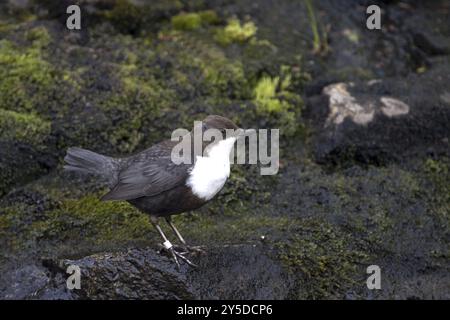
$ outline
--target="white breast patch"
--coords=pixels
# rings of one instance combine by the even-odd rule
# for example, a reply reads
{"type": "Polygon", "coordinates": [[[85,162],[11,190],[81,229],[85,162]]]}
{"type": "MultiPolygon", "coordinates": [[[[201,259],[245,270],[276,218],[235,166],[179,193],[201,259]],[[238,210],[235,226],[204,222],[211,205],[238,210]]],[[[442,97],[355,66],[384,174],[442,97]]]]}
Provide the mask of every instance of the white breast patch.
{"type": "Polygon", "coordinates": [[[207,157],[198,156],[194,166],[187,181],[187,185],[191,188],[192,192],[198,197],[205,200],[210,200],[221,190],[230,174],[230,152],[233,147],[236,140],[235,138],[230,138],[221,141],[211,149],[207,157]]]}

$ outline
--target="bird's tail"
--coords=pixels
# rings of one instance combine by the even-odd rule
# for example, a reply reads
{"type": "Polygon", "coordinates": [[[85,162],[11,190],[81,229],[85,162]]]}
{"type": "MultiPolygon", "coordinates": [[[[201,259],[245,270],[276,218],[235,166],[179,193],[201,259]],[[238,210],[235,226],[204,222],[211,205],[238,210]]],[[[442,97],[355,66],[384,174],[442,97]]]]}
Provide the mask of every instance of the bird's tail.
{"type": "Polygon", "coordinates": [[[64,168],[65,170],[96,174],[106,180],[109,184],[113,184],[117,178],[118,167],[119,161],[111,157],[105,156],[82,148],[72,147],[67,150],[67,153],[64,159],[65,163],[64,168]]]}

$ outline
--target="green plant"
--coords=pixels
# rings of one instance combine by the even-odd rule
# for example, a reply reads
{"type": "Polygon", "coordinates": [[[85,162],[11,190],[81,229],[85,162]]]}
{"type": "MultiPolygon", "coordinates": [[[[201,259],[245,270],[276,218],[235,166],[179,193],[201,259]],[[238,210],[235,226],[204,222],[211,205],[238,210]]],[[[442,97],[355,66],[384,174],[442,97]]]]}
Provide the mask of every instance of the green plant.
{"type": "Polygon", "coordinates": [[[257,28],[255,24],[251,21],[241,24],[240,20],[236,18],[231,18],[228,22],[225,28],[221,29],[217,32],[215,37],[216,41],[223,45],[227,45],[231,43],[236,42],[242,43],[248,40],[254,36],[257,32],[257,28]]]}
{"type": "Polygon", "coordinates": [[[328,49],[327,41],[325,32],[324,31],[321,38],[321,36],[319,30],[319,24],[316,18],[315,11],[311,0],[305,0],[305,3],[307,8],[308,16],[310,23],[313,35],[313,51],[316,53],[322,52],[326,52],[328,49]]]}

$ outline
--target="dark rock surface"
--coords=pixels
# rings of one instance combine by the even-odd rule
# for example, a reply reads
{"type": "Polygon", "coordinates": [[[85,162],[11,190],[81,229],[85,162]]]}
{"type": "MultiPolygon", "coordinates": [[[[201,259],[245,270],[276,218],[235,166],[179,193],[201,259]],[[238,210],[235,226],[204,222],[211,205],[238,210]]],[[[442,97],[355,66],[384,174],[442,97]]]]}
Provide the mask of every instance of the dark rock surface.
{"type": "Polygon", "coordinates": [[[428,155],[448,156],[450,148],[449,141],[449,133],[450,110],[448,102],[443,99],[448,91],[445,85],[450,80],[448,75],[441,72],[450,67],[446,63],[423,75],[414,75],[400,81],[396,79],[376,80],[357,83],[341,83],[328,85],[323,89],[322,96],[310,97],[310,108],[314,109],[314,123],[317,134],[314,138],[316,160],[321,163],[345,164],[352,163],[383,165],[387,163],[417,156],[424,157],[428,155]],[[324,110],[317,113],[317,109],[324,110]]]}
{"type": "Polygon", "coordinates": [[[184,265],[178,271],[171,259],[151,248],[136,248],[121,252],[95,254],[75,260],[62,260],[44,259],[41,263],[19,268],[13,271],[8,280],[12,283],[17,279],[27,279],[27,285],[19,284],[4,289],[4,298],[24,299],[218,299],[223,297],[238,299],[244,297],[255,299],[288,298],[289,287],[286,282],[290,277],[267,253],[260,245],[226,245],[224,246],[207,248],[209,252],[207,257],[192,257],[199,260],[200,269],[191,269],[184,265]],[[67,271],[70,265],[78,266],[81,272],[80,279],[80,288],[68,289],[66,282],[69,275],[67,271]]]}
{"type": "MultiPolygon", "coordinates": [[[[187,282],[185,274],[177,272],[172,262],[167,258],[162,257],[151,250],[143,250],[131,249],[125,252],[92,255],[78,260],[62,260],[52,267],[55,271],[50,285],[41,290],[43,296],[52,296],[54,291],[65,290],[69,292],[74,299],[191,299],[195,297],[191,287],[187,282]],[[65,273],[69,265],[76,265],[82,270],[80,283],[81,288],[70,291],[66,287],[65,273]]],[[[47,262],[51,267],[53,262],[47,262]]]]}

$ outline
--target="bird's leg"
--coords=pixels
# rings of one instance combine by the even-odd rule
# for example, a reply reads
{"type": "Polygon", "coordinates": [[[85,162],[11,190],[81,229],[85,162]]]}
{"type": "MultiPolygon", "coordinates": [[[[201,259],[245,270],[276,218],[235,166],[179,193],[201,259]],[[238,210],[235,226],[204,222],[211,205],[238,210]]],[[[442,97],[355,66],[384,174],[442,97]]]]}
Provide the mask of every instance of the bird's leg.
{"type": "Polygon", "coordinates": [[[190,260],[183,256],[183,254],[176,251],[173,246],[172,244],[165,235],[158,223],[158,218],[156,217],[151,216],[151,219],[150,217],[151,222],[162,238],[164,242],[162,244],[163,248],[171,253],[172,256],[176,264],[178,269],[180,269],[180,265],[178,261],[178,257],[179,258],[191,266],[195,267],[197,266],[190,261],[190,260]]]}
{"type": "Polygon", "coordinates": [[[182,244],[184,248],[188,251],[192,251],[202,253],[204,253],[204,251],[201,247],[195,246],[189,246],[184,239],[181,234],[175,226],[172,221],[171,217],[169,216],[165,218],[167,222],[177,237],[182,244]]]}
{"type": "Polygon", "coordinates": [[[187,245],[186,242],[182,236],[173,223],[170,216],[169,216],[165,218],[167,219],[166,220],[169,225],[181,243],[186,246],[187,245]]]}
{"type": "Polygon", "coordinates": [[[158,232],[162,238],[164,242],[162,244],[165,249],[170,252],[176,264],[178,269],[180,269],[180,265],[176,256],[173,250],[173,247],[171,243],[165,235],[158,223],[158,218],[154,217],[150,217],[152,218],[150,219],[153,225],[158,232]]]}

